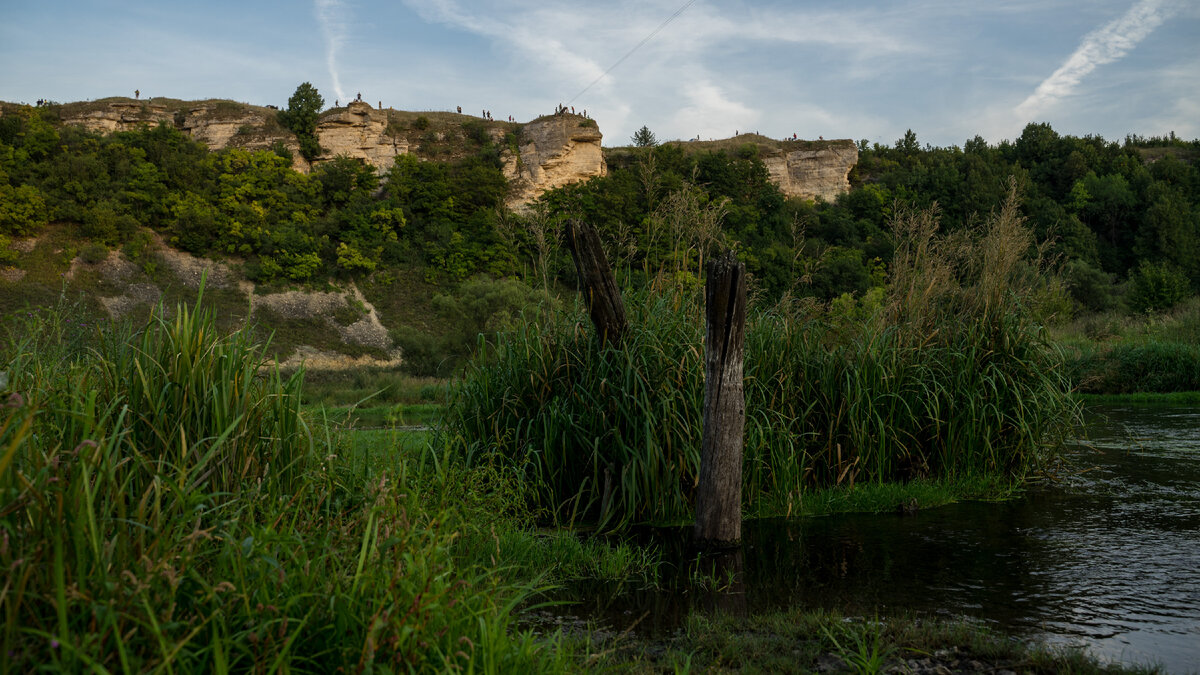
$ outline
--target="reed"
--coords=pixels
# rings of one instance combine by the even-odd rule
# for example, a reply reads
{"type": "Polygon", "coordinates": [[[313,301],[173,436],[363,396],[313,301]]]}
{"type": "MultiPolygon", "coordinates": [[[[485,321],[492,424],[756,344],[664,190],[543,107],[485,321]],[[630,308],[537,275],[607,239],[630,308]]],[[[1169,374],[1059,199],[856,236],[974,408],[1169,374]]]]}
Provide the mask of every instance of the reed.
{"type": "Polygon", "coordinates": [[[313,442],[299,407],[299,375],[286,378],[263,366],[265,350],[243,334],[221,335],[214,331],[211,313],[178,307],[170,318],[159,312],[143,327],[108,328],[76,343],[58,340],[65,332],[61,311],[35,312],[13,330],[0,355],[0,368],[10,375],[0,414],[0,592],[0,671],[180,672],[385,670],[510,672],[542,670],[542,647],[512,626],[513,608],[534,590],[504,580],[495,568],[459,564],[454,542],[475,532],[477,513],[449,507],[415,488],[411,464],[396,458],[385,471],[359,470],[368,462],[339,458],[339,443],[313,442]]]}
{"type": "MultiPolygon", "coordinates": [[[[894,223],[897,252],[889,283],[876,308],[857,307],[853,313],[790,299],[752,312],[746,332],[746,430],[743,476],[743,508],[751,515],[791,513],[806,490],[928,478],[941,480],[1022,479],[1060,438],[1075,411],[1060,361],[1036,320],[1035,303],[1046,282],[1041,261],[1018,214],[1015,194],[971,235],[938,235],[936,211],[902,212],[894,223]]],[[[471,364],[450,405],[444,430],[446,447],[471,464],[504,464],[530,481],[535,502],[552,519],[565,524],[582,519],[614,526],[627,521],[677,522],[689,519],[698,466],[703,388],[702,311],[695,293],[680,291],[668,294],[628,293],[631,331],[619,347],[600,346],[591,335],[581,305],[551,321],[531,322],[498,338],[486,357],[471,364]]]]}

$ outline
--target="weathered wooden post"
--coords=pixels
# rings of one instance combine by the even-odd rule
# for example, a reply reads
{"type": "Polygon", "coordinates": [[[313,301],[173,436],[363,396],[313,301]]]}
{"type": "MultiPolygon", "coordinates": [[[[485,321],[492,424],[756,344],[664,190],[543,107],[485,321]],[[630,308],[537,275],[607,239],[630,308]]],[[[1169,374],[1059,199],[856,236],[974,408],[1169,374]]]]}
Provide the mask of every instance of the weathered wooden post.
{"type": "Polygon", "coordinates": [[[613,273],[595,230],[588,224],[571,220],[567,223],[566,238],[578,275],[581,290],[588,304],[590,316],[602,343],[618,343],[628,326],[620,293],[613,273]]]}
{"type": "Polygon", "coordinates": [[[696,517],[693,535],[694,544],[706,547],[730,546],[740,541],[742,460],[745,407],[743,383],[744,337],[746,298],[745,265],[738,262],[733,252],[729,251],[708,262],[706,286],[706,363],[703,430],[700,471],[696,497],[696,517]]]}

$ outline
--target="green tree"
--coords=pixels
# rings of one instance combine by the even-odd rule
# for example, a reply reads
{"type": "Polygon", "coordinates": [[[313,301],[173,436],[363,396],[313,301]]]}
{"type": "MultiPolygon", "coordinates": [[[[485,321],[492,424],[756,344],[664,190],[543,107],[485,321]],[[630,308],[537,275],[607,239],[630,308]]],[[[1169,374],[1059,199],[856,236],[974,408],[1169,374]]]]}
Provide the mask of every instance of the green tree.
{"type": "Polygon", "coordinates": [[[1189,295],[1189,282],[1182,272],[1167,263],[1152,263],[1144,261],[1130,273],[1131,288],[1128,299],[1129,306],[1133,311],[1141,313],[1153,313],[1168,310],[1189,295]]]}
{"type": "Polygon", "coordinates": [[[37,188],[29,185],[12,186],[0,183],[0,234],[20,236],[28,236],[34,234],[48,221],[49,213],[45,201],[37,188]]]}
{"type": "Polygon", "coordinates": [[[278,112],[279,123],[296,134],[302,155],[310,161],[319,155],[321,151],[315,133],[318,116],[324,105],[324,101],[317,89],[306,81],[298,86],[294,93],[289,99],[287,108],[278,112]]]}
{"type": "Polygon", "coordinates": [[[631,137],[631,141],[634,146],[641,147],[655,147],[658,143],[655,134],[644,125],[631,137]]]}

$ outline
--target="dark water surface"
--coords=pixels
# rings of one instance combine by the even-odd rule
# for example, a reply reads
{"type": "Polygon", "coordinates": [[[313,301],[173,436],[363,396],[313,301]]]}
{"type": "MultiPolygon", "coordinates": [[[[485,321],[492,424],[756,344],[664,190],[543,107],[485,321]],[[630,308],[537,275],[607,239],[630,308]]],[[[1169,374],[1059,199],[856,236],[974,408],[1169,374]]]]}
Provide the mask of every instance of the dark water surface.
{"type": "Polygon", "coordinates": [[[690,608],[716,604],[750,612],[796,606],[835,609],[854,615],[904,611],[976,618],[997,630],[1054,644],[1082,646],[1104,659],[1132,663],[1159,662],[1171,673],[1200,672],[1200,406],[1093,406],[1088,413],[1085,441],[1071,450],[1076,469],[1087,469],[1051,487],[1033,488],[1025,498],[1003,503],[961,503],[906,515],[852,515],[746,522],[737,592],[726,597],[691,598],[663,592],[629,592],[591,595],[576,611],[601,619],[617,631],[644,614],[635,631],[652,633],[672,630],[690,608]]]}

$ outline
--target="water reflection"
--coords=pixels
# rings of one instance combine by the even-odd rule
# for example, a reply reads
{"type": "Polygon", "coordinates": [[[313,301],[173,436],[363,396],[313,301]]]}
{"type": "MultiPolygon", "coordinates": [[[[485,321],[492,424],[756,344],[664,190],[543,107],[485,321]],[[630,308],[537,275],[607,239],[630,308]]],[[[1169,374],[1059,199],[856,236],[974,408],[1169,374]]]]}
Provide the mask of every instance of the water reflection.
{"type": "MultiPolygon", "coordinates": [[[[1085,646],[1103,657],[1129,662],[1160,661],[1171,673],[1200,671],[1200,407],[1102,407],[1088,413],[1087,442],[1072,449],[1075,465],[1088,470],[1068,478],[1065,485],[1034,489],[1025,498],[1005,503],[966,503],[904,515],[850,515],[794,520],[769,520],[746,523],[742,556],[737,562],[736,592],[726,596],[706,594],[704,598],[646,592],[592,593],[583,611],[597,617],[647,616],[637,629],[652,632],[673,629],[690,608],[726,603],[738,611],[758,611],[793,606],[834,608],[850,613],[904,611],[973,616],[1004,631],[1061,644],[1085,646]]],[[[680,574],[690,574],[685,531],[655,533],[681,562],[680,574]]]]}

